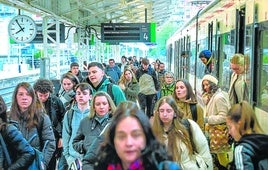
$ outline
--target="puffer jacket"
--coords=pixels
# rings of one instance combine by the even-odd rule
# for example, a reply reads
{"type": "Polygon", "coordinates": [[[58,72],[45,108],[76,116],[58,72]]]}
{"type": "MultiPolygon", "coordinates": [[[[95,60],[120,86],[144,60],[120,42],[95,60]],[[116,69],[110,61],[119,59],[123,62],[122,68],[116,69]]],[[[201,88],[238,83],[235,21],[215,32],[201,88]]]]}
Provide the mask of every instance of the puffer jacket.
{"type": "Polygon", "coordinates": [[[88,154],[91,153],[97,153],[98,147],[102,141],[103,140],[95,140],[99,137],[103,130],[110,121],[111,120],[111,116],[108,112],[104,117],[100,118],[96,117],[96,116],[92,118],[86,117],[80,122],[80,125],[78,129],[77,134],[73,141],[73,148],[78,152],[84,155],[82,162],[83,166],[83,169],[87,169],[88,170],[93,169],[94,163],[94,158],[95,158],[94,154],[88,154]]]}
{"type": "Polygon", "coordinates": [[[29,129],[26,125],[27,125],[26,121],[24,116],[21,116],[18,122],[16,121],[11,121],[14,125],[18,127],[18,128],[22,133],[24,137],[27,141],[33,137],[35,135],[37,136],[30,142],[31,146],[41,151],[42,151],[44,158],[44,163],[46,167],[47,167],[51,159],[56,148],[55,136],[54,135],[53,130],[49,116],[43,113],[40,116],[40,121],[38,127],[29,129]],[[46,142],[46,146],[42,146],[45,144],[46,142]]]}
{"type": "MultiPolygon", "coordinates": [[[[21,133],[15,126],[11,124],[8,124],[2,127],[1,133],[5,143],[11,159],[11,164],[8,168],[6,160],[4,160],[4,165],[0,165],[0,170],[2,166],[4,169],[13,170],[22,170],[27,169],[32,162],[35,156],[35,152],[33,148],[31,146],[26,140],[21,133]]],[[[3,154],[3,152],[0,153],[3,154]]]]}

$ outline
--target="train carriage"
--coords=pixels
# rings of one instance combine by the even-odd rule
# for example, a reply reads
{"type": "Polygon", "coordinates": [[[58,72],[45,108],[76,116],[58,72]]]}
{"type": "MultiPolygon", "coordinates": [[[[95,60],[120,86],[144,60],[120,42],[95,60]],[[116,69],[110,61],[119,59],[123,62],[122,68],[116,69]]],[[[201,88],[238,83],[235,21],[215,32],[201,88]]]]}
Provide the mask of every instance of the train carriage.
{"type": "Polygon", "coordinates": [[[174,63],[172,69],[178,78],[188,78],[197,94],[201,95],[201,79],[204,75],[204,64],[200,61],[198,56],[201,51],[207,49],[212,51],[214,61],[212,74],[219,78],[219,83],[223,90],[228,91],[229,87],[231,73],[230,64],[230,59],[234,53],[241,53],[249,57],[250,63],[246,78],[246,82],[249,90],[250,102],[254,107],[261,124],[265,131],[268,132],[268,126],[264,123],[268,121],[268,8],[266,0],[234,0],[230,1],[224,0],[214,0],[206,8],[199,10],[195,16],[173,35],[167,40],[167,55],[169,63],[174,63]]]}

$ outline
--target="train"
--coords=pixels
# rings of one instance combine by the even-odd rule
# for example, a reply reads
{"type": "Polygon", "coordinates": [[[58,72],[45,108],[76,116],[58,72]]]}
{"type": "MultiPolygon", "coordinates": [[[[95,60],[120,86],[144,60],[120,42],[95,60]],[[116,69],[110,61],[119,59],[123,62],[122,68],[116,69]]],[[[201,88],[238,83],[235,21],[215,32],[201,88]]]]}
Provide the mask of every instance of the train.
{"type": "Polygon", "coordinates": [[[258,119],[265,132],[268,132],[268,126],[266,122],[268,122],[268,11],[267,0],[214,0],[204,8],[199,10],[195,16],[176,31],[173,35],[168,38],[166,46],[167,52],[167,58],[168,68],[175,73],[176,77],[180,79],[188,79],[192,85],[194,90],[199,97],[202,93],[201,80],[204,75],[205,65],[199,60],[199,53],[203,50],[209,50],[212,52],[214,61],[212,74],[219,79],[219,85],[224,91],[228,92],[231,74],[230,63],[230,58],[236,53],[241,53],[248,57],[250,61],[249,65],[249,69],[247,73],[247,82],[249,93],[249,101],[254,108],[258,119]]]}

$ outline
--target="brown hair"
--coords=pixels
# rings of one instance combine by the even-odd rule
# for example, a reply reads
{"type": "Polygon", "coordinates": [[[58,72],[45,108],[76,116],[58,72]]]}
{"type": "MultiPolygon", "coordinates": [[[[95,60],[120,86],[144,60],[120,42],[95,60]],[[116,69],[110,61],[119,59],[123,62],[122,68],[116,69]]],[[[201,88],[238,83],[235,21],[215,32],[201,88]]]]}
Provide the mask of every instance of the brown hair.
{"type": "Polygon", "coordinates": [[[154,133],[158,140],[162,143],[164,143],[165,138],[164,140],[163,134],[165,133],[162,121],[160,120],[159,111],[159,107],[165,103],[167,103],[174,111],[174,118],[172,123],[172,127],[168,134],[168,150],[171,154],[172,152],[173,161],[180,162],[181,160],[181,151],[177,145],[180,140],[185,144],[188,149],[190,154],[193,154],[193,150],[190,139],[190,135],[185,127],[181,122],[183,117],[183,112],[180,111],[178,106],[176,102],[172,96],[163,96],[157,103],[157,104],[155,108],[154,119],[152,127],[154,133]]]}
{"type": "Polygon", "coordinates": [[[258,134],[262,134],[264,133],[260,125],[259,124],[254,111],[250,104],[246,101],[243,101],[238,104],[234,104],[229,111],[227,115],[227,118],[234,122],[238,123],[239,121],[241,122],[241,126],[240,127],[239,132],[241,135],[250,134],[254,134],[254,133],[258,134]]]}
{"type": "Polygon", "coordinates": [[[7,115],[6,110],[7,112],[7,107],[5,102],[3,98],[2,97],[1,95],[0,98],[0,119],[1,117],[2,121],[7,122],[7,115]]]}

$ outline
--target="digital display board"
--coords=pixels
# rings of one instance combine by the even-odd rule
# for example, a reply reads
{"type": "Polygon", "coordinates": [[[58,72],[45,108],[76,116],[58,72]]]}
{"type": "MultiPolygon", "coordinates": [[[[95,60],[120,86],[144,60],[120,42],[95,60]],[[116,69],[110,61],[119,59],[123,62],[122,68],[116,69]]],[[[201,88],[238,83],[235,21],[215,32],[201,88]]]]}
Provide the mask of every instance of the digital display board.
{"type": "Polygon", "coordinates": [[[106,43],[110,43],[129,42],[155,42],[155,31],[156,27],[155,23],[102,23],[101,26],[101,42],[106,43]]]}

